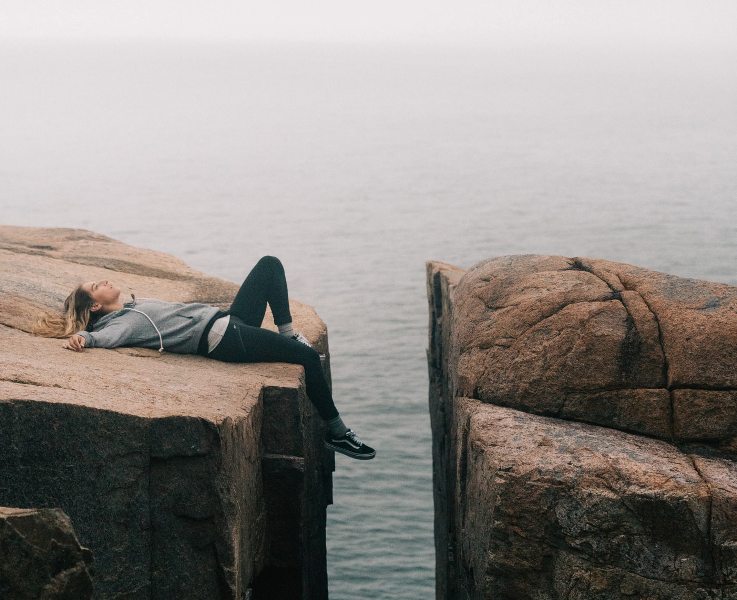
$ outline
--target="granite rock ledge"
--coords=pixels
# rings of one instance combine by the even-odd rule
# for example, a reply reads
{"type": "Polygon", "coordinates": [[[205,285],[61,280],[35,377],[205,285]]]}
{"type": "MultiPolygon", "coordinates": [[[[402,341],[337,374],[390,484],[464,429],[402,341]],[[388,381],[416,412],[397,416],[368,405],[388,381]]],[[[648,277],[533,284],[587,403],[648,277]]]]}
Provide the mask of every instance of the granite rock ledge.
{"type": "MultiPolygon", "coordinates": [[[[239,285],[200,273],[172,255],[127,245],[109,237],[82,229],[0,226],[0,505],[28,508],[59,508],[68,515],[81,543],[94,554],[94,598],[223,598],[327,598],[325,534],[326,506],[332,502],[333,454],[322,447],[324,425],[306,396],[303,366],[284,363],[238,364],[141,348],[90,349],[77,353],[62,348],[62,340],[29,335],[33,321],[44,311],[58,310],[74,285],[86,280],[108,278],[128,293],[178,302],[204,302],[227,309],[239,285]]],[[[312,308],[293,300],[289,301],[295,324],[327,358],[324,368],[329,379],[327,328],[312,308]]],[[[276,331],[270,311],[262,325],[276,331]]]]}
{"type": "Polygon", "coordinates": [[[479,262],[467,270],[437,260],[425,263],[429,312],[429,405],[433,438],[433,480],[435,509],[436,593],[437,599],[591,599],[648,598],[652,600],[737,599],[737,287],[687,278],[602,259],[527,254],[501,256],[479,262]]]}

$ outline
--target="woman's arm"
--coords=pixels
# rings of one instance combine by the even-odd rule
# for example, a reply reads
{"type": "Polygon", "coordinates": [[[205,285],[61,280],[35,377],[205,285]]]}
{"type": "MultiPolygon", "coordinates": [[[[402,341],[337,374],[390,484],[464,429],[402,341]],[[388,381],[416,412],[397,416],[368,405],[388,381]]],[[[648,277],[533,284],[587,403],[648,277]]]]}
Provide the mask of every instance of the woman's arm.
{"type": "Polygon", "coordinates": [[[81,331],[69,338],[68,343],[65,348],[71,346],[71,349],[78,349],[74,346],[83,346],[89,348],[99,347],[100,348],[113,348],[128,345],[134,341],[130,334],[130,328],[121,320],[113,320],[99,331],[93,332],[81,331]],[[83,338],[84,342],[83,344],[79,338],[83,338]]]}

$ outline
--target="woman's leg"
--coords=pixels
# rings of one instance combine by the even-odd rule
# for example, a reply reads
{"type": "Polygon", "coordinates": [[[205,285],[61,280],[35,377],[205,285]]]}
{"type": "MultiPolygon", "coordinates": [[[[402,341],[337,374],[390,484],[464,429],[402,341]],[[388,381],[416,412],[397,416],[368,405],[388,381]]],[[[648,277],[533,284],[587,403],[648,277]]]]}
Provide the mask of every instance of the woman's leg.
{"type": "Polygon", "coordinates": [[[289,310],[287,286],[284,270],[280,260],[273,256],[264,256],[256,264],[244,281],[229,310],[231,317],[227,330],[219,343],[208,357],[229,362],[282,362],[302,364],[305,370],[306,387],[307,395],[328,427],[330,434],[324,443],[327,447],[352,457],[362,459],[372,459],[375,455],[375,450],[362,442],[354,432],[345,426],[334,403],[320,360],[320,354],[312,347],[292,336],[291,327],[292,318],[289,310]],[[267,302],[271,308],[275,323],[281,333],[261,328],[267,302]]]}
{"type": "Polygon", "coordinates": [[[245,323],[237,315],[231,314],[228,329],[219,343],[208,356],[215,359],[230,362],[281,362],[301,364],[305,368],[306,390],[309,398],[325,421],[333,419],[339,415],[321,365],[319,353],[314,349],[300,342],[267,329],[245,323]]]}
{"type": "Polygon", "coordinates": [[[260,327],[264,318],[267,301],[271,308],[275,324],[279,326],[291,322],[292,318],[289,308],[287,283],[283,266],[280,260],[276,256],[266,256],[262,257],[251,270],[241,286],[228,312],[240,318],[245,324],[255,327],[260,327]]]}

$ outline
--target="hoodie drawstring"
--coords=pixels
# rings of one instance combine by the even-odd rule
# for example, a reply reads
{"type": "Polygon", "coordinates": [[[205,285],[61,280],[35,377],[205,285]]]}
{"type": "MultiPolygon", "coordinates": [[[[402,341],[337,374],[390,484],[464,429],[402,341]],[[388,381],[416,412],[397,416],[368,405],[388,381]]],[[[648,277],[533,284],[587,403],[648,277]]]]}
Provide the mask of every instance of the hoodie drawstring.
{"type": "MultiPolygon", "coordinates": [[[[159,336],[160,340],[160,344],[159,353],[162,353],[164,350],[163,343],[163,339],[160,332],[158,328],[152,319],[144,312],[134,308],[128,307],[130,308],[124,308],[121,310],[131,310],[139,313],[144,315],[152,324],[156,330],[159,336]]],[[[135,306],[136,300],[135,295],[131,294],[131,296],[133,299],[133,303],[135,306]]]]}

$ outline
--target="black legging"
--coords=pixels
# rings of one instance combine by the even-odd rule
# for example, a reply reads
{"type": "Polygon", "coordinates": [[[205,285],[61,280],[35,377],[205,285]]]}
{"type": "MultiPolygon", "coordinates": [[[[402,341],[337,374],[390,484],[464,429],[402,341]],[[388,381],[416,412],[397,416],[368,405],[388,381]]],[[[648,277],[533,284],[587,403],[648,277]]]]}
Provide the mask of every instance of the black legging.
{"type": "Polygon", "coordinates": [[[286,336],[260,327],[265,315],[267,301],[271,308],[275,325],[291,322],[292,318],[289,308],[287,285],[283,266],[280,260],[273,256],[264,256],[255,265],[242,284],[229,310],[230,322],[222,340],[207,357],[227,362],[281,362],[302,364],[305,370],[306,388],[308,396],[324,420],[329,420],[339,415],[321,365],[320,356],[316,350],[286,336]]]}

